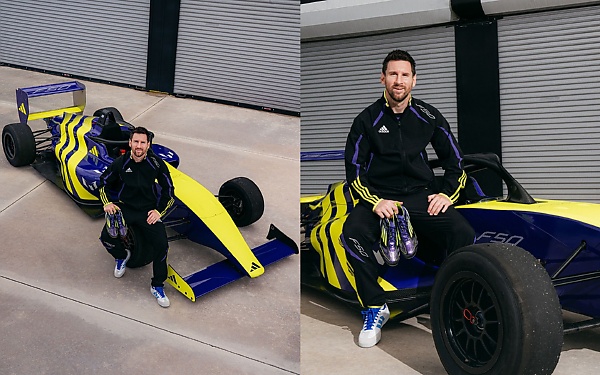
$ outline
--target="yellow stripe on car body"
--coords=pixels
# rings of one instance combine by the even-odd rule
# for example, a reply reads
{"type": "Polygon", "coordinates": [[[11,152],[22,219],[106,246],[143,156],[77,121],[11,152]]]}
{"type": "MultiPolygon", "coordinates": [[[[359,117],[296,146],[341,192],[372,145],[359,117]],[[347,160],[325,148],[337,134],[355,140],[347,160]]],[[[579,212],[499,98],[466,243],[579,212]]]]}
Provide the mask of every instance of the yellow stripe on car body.
{"type": "Polygon", "coordinates": [[[536,199],[536,203],[530,204],[524,204],[501,201],[484,201],[455,207],[460,210],[465,209],[506,210],[518,212],[519,211],[544,214],[562,217],[582,222],[593,226],[600,227],[600,216],[598,216],[598,204],[581,202],[574,202],[555,200],[548,200],[536,199]]]}
{"type": "Polygon", "coordinates": [[[240,264],[250,277],[254,278],[264,273],[264,268],[253,253],[244,239],[227,211],[214,196],[206,188],[196,181],[182,172],[167,164],[174,186],[175,196],[185,204],[208,227],[240,264]]]}
{"type": "Polygon", "coordinates": [[[83,200],[97,200],[97,198],[86,189],[79,180],[76,169],[81,161],[88,155],[88,151],[85,136],[91,129],[92,125],[92,117],[84,117],[80,115],[67,115],[66,113],[60,125],[61,136],[59,141],[55,148],[55,154],[60,163],[63,182],[65,187],[70,194],[83,200]]]}

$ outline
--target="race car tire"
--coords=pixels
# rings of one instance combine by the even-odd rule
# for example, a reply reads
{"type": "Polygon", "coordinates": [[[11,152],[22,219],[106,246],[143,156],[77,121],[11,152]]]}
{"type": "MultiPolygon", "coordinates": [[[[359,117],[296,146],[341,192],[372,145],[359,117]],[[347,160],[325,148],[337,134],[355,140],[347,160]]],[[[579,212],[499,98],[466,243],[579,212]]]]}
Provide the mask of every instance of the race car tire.
{"type": "Polygon", "coordinates": [[[36,159],[36,145],[34,136],[32,130],[27,124],[16,123],[7,125],[3,128],[2,135],[2,142],[4,153],[7,159],[12,166],[17,167],[29,165],[36,159]]]}
{"type": "Polygon", "coordinates": [[[437,352],[446,371],[451,375],[476,374],[503,375],[507,374],[536,375],[551,374],[557,365],[563,342],[563,328],[562,313],[557,295],[547,272],[531,254],[516,246],[490,243],[473,245],[457,250],[445,260],[436,276],[430,303],[430,312],[432,332],[437,352]]]}
{"type": "Polygon", "coordinates": [[[264,211],[264,200],[259,188],[253,181],[245,177],[237,177],[224,183],[219,190],[218,199],[225,208],[237,226],[241,227],[249,225],[260,219],[264,211]]]}
{"type": "Polygon", "coordinates": [[[131,251],[131,256],[126,266],[130,268],[135,268],[142,267],[152,262],[152,256],[151,251],[148,251],[146,240],[139,229],[135,226],[129,226],[128,228],[127,235],[123,242],[126,248],[131,251]]]}
{"type": "Polygon", "coordinates": [[[113,113],[114,117],[115,117],[115,121],[122,123],[124,122],[124,119],[122,115],[118,109],[114,107],[105,107],[95,111],[93,114],[94,117],[100,117],[105,113],[109,113],[107,112],[113,113]]]}

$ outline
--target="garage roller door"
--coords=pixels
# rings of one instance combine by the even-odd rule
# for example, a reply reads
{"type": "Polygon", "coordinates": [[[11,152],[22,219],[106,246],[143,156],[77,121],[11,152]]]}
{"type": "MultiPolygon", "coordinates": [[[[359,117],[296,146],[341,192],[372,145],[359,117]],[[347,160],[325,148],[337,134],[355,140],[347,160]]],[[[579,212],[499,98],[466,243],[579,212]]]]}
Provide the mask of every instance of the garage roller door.
{"type": "Polygon", "coordinates": [[[600,6],[507,17],[498,21],[503,163],[508,169],[534,197],[600,202],[600,81],[600,6]]]}
{"type": "Polygon", "coordinates": [[[119,83],[145,87],[150,0],[106,1],[99,2],[82,0],[74,1],[49,0],[45,1],[24,0],[20,1],[0,0],[0,57],[4,63],[119,83]]]}
{"type": "Polygon", "coordinates": [[[298,78],[300,74],[300,6],[298,0],[261,0],[245,1],[241,0],[205,1],[181,0],[181,6],[174,89],[175,93],[184,94],[262,107],[296,112],[300,112],[300,84],[298,78]]]}

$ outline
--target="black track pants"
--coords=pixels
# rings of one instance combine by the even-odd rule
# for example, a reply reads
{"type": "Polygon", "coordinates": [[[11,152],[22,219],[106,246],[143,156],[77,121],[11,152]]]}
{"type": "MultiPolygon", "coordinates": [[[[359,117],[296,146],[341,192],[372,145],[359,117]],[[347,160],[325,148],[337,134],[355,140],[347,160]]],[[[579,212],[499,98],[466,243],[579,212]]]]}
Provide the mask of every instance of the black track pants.
{"type": "MultiPolygon", "coordinates": [[[[417,257],[426,262],[439,265],[449,253],[461,247],[473,244],[475,235],[474,231],[464,217],[452,207],[447,208],[446,212],[433,216],[427,213],[428,203],[427,196],[432,194],[429,189],[415,194],[390,198],[402,202],[409,213],[412,225],[419,241],[417,257]]],[[[373,252],[373,247],[378,244],[380,233],[379,217],[368,207],[359,204],[350,213],[344,225],[342,233],[342,240],[348,253],[348,260],[353,269],[355,278],[357,294],[362,306],[380,306],[386,302],[384,292],[376,280],[386,268],[378,263],[373,252]]]]}
{"type": "MultiPolygon", "coordinates": [[[[139,212],[126,207],[118,206],[121,208],[123,216],[128,227],[136,227],[141,233],[149,247],[142,251],[152,251],[153,267],[153,277],[151,281],[151,286],[164,286],[164,281],[166,280],[168,271],[167,264],[168,242],[164,225],[161,221],[151,225],[147,223],[147,212],[139,212]]],[[[119,237],[115,238],[110,237],[105,224],[100,237],[102,243],[110,254],[116,259],[125,259],[127,255],[122,242],[119,237]]]]}

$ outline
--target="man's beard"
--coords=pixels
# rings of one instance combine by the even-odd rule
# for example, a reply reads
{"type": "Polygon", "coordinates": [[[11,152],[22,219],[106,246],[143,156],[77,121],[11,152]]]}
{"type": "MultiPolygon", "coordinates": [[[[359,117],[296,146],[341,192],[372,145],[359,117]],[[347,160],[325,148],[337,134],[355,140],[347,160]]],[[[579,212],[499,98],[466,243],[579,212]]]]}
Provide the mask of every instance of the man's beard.
{"type": "Polygon", "coordinates": [[[410,91],[404,90],[404,94],[401,96],[394,95],[393,91],[393,87],[391,93],[390,90],[386,90],[391,99],[392,99],[396,102],[399,103],[403,101],[407,98],[410,93],[410,91]]]}

